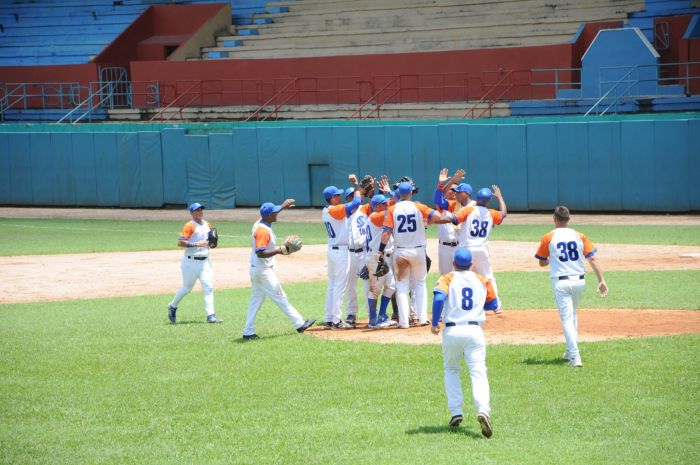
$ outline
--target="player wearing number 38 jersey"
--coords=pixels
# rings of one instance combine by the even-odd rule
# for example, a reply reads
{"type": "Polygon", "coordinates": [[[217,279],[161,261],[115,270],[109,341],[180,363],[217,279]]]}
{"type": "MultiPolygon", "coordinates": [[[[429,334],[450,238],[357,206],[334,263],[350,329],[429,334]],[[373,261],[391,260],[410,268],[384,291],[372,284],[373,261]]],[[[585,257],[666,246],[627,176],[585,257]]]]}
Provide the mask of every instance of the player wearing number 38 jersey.
{"type": "Polygon", "coordinates": [[[535,256],[542,267],[549,265],[555,299],[558,309],[566,342],[567,348],[563,358],[568,361],[570,366],[581,367],[582,363],[577,343],[578,331],[576,310],[583,295],[585,284],[585,269],[583,258],[587,259],[599,282],[598,290],[603,297],[607,296],[608,289],[601,271],[594,258],[596,251],[593,245],[585,235],[568,227],[570,212],[566,206],[557,206],[554,212],[554,221],[556,229],[543,236],[535,256]]]}

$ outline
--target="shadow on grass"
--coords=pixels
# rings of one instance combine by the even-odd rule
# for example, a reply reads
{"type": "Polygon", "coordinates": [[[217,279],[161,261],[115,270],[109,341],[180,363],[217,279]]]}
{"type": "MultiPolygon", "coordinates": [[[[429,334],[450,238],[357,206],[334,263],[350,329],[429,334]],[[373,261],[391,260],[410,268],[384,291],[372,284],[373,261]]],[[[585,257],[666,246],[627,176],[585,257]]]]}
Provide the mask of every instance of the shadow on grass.
{"type": "Polygon", "coordinates": [[[544,359],[540,358],[532,358],[532,357],[525,360],[524,363],[528,365],[563,365],[567,363],[567,361],[561,358],[544,359]]]}
{"type": "Polygon", "coordinates": [[[169,322],[165,323],[166,326],[179,326],[184,325],[203,324],[207,324],[206,320],[189,320],[187,321],[178,321],[174,324],[169,322]]]}
{"type": "Polygon", "coordinates": [[[471,437],[476,439],[483,438],[481,434],[462,427],[450,427],[446,425],[437,425],[433,426],[423,426],[418,428],[406,430],[406,434],[410,435],[423,434],[458,434],[471,437]]]}
{"type": "MultiPolygon", "coordinates": [[[[245,339],[241,336],[236,338],[233,342],[237,344],[254,344],[262,342],[266,340],[272,340],[277,338],[295,336],[295,334],[289,333],[282,333],[278,334],[275,334],[263,336],[260,336],[256,339],[245,339]]],[[[301,333],[297,336],[301,337],[301,333]]]]}

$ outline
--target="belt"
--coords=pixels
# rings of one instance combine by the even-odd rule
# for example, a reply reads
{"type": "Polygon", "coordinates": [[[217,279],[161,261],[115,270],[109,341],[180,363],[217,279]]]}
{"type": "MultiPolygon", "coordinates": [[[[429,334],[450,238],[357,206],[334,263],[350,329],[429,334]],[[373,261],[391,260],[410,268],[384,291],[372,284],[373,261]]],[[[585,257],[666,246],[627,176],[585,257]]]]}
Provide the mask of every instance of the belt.
{"type": "Polygon", "coordinates": [[[416,246],[396,246],[396,248],[405,248],[409,249],[416,248],[422,248],[425,246],[423,245],[418,245],[416,246]]]}
{"type": "Polygon", "coordinates": [[[346,245],[340,245],[336,246],[332,246],[330,247],[334,250],[338,250],[341,247],[349,247],[346,245]]]}
{"type": "Polygon", "coordinates": [[[203,257],[191,256],[187,256],[188,259],[192,259],[200,261],[206,260],[209,257],[203,257]]]}
{"type": "MultiPolygon", "coordinates": [[[[446,322],[445,325],[446,327],[450,327],[457,326],[457,323],[453,322],[446,322]]],[[[470,325],[474,325],[479,326],[479,323],[476,321],[470,321],[466,324],[470,325]]]]}
{"type": "Polygon", "coordinates": [[[458,244],[458,242],[441,242],[442,245],[450,246],[452,247],[456,247],[458,244]]]}
{"type": "MultiPolygon", "coordinates": [[[[558,280],[568,280],[576,276],[560,276],[559,275],[558,280]]],[[[579,280],[580,279],[584,279],[585,277],[585,275],[581,274],[583,275],[578,275],[579,280]]]]}
{"type": "Polygon", "coordinates": [[[349,249],[349,252],[357,253],[364,252],[364,248],[361,248],[357,249],[349,249]]]}

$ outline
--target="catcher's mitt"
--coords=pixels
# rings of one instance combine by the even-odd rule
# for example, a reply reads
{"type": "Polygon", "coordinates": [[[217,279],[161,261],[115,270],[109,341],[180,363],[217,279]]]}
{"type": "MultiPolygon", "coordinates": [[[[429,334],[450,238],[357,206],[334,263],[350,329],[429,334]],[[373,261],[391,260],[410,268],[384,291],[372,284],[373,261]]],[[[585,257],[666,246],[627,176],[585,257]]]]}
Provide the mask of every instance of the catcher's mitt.
{"type": "Polygon", "coordinates": [[[287,255],[299,251],[302,247],[302,241],[297,235],[291,235],[286,238],[282,247],[282,254],[287,255]]]}
{"type": "Polygon", "coordinates": [[[385,260],[381,257],[378,262],[377,267],[375,271],[374,276],[378,277],[378,278],[386,275],[389,271],[389,267],[385,260]]]}
{"type": "Polygon", "coordinates": [[[399,184],[403,182],[408,182],[413,186],[412,190],[413,194],[417,194],[419,190],[412,178],[408,176],[404,176],[394,183],[392,187],[395,192],[398,188],[399,184]]]}
{"type": "Polygon", "coordinates": [[[358,273],[358,277],[359,277],[364,280],[368,280],[369,278],[369,271],[367,266],[365,264],[360,271],[358,273]]]}
{"type": "Polygon", "coordinates": [[[361,191],[364,197],[368,197],[372,195],[374,191],[375,183],[375,179],[369,174],[364,176],[360,182],[361,191]]]}
{"type": "Polygon", "coordinates": [[[210,248],[216,248],[218,244],[218,233],[216,228],[210,228],[212,229],[208,232],[208,236],[207,238],[209,245],[210,248]]]}

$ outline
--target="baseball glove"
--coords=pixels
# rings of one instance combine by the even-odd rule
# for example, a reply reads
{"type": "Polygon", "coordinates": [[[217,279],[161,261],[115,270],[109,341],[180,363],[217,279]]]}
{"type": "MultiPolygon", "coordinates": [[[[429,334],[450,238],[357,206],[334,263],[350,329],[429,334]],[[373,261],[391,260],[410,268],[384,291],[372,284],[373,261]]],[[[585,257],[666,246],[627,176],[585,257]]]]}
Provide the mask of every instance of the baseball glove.
{"type": "Polygon", "coordinates": [[[210,228],[212,229],[208,232],[208,236],[207,238],[209,245],[210,248],[216,248],[218,244],[218,233],[216,228],[210,228]]]}
{"type": "Polygon", "coordinates": [[[289,235],[285,240],[282,249],[282,254],[287,255],[299,251],[302,247],[302,241],[298,236],[294,235],[289,235]]]}
{"type": "Polygon", "coordinates": [[[375,180],[371,175],[367,174],[362,179],[360,182],[361,190],[363,196],[368,197],[372,194],[374,190],[375,180]]]}
{"type": "Polygon", "coordinates": [[[364,265],[358,274],[359,277],[364,280],[368,280],[369,278],[369,271],[367,266],[365,265],[364,265]]]}
{"type": "Polygon", "coordinates": [[[393,190],[397,190],[400,183],[404,182],[408,182],[409,183],[413,186],[412,190],[413,194],[417,194],[419,190],[416,186],[414,181],[413,180],[413,179],[408,176],[403,176],[393,184],[393,190]]]}
{"type": "Polygon", "coordinates": [[[389,271],[389,267],[385,260],[381,257],[378,262],[377,267],[375,271],[374,276],[378,277],[378,278],[386,275],[389,271]]]}

